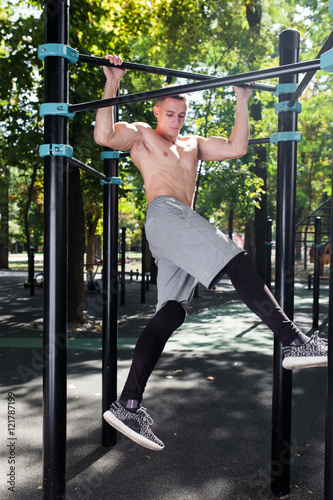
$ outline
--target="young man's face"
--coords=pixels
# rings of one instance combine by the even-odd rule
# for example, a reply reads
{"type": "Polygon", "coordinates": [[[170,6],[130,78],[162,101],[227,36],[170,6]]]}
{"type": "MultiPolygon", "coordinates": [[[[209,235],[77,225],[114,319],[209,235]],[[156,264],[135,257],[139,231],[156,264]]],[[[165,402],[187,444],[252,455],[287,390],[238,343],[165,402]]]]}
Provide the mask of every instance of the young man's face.
{"type": "Polygon", "coordinates": [[[161,102],[158,106],[154,106],[154,115],[157,117],[159,129],[169,136],[173,137],[178,135],[185,121],[186,116],[187,106],[186,102],[182,100],[170,98],[166,98],[165,100],[161,102]]]}

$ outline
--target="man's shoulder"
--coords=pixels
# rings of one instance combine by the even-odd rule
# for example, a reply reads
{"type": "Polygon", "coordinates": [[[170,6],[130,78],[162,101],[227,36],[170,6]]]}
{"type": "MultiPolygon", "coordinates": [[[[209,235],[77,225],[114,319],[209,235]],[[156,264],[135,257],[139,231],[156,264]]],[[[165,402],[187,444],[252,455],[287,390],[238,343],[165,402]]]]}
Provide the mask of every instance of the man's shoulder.
{"type": "Polygon", "coordinates": [[[194,135],[187,135],[189,136],[184,136],[179,138],[179,141],[196,141],[200,139],[200,136],[194,135]]]}
{"type": "MultiPolygon", "coordinates": [[[[199,147],[200,142],[202,138],[200,136],[196,135],[187,135],[189,136],[184,136],[178,139],[178,142],[185,143],[188,145],[190,145],[193,147],[199,147]]],[[[185,147],[185,144],[184,145],[185,147]]]]}
{"type": "Polygon", "coordinates": [[[132,123],[132,125],[133,126],[139,129],[143,129],[145,130],[150,129],[152,130],[151,126],[148,124],[144,122],[136,122],[132,123]]]}

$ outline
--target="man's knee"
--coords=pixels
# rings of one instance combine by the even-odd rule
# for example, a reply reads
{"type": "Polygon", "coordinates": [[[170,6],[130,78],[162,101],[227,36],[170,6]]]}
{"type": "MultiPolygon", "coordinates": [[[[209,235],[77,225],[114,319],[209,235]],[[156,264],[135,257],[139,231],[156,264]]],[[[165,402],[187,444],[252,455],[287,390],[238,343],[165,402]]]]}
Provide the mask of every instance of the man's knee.
{"type": "Polygon", "coordinates": [[[260,280],[259,276],[255,268],[252,257],[246,252],[242,252],[237,255],[229,262],[225,268],[225,271],[231,279],[235,279],[237,280],[241,279],[254,280],[260,280]]]}
{"type": "Polygon", "coordinates": [[[182,325],[185,319],[186,315],[185,311],[181,303],[171,300],[173,301],[168,301],[162,308],[170,321],[175,325],[179,325],[175,327],[177,328],[182,325]]]}

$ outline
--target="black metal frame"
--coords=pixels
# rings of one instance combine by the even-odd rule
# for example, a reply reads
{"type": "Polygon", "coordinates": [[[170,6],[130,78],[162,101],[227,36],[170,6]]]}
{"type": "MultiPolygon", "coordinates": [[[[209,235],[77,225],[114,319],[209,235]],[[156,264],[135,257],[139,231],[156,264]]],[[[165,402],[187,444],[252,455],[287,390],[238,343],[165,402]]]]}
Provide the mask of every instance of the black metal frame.
{"type": "MultiPolygon", "coordinates": [[[[66,457],[67,340],[67,287],[66,283],[68,214],[68,161],[66,157],[50,156],[44,158],[45,174],[45,268],[44,343],[43,398],[43,482],[44,498],[53,499],[64,497],[65,489],[66,457]]],[[[117,275],[118,211],[117,194],[118,186],[114,184],[104,184],[104,269],[103,352],[103,411],[116,396],[117,360],[117,275]]],[[[278,144],[279,172],[277,238],[277,267],[276,284],[282,306],[291,318],[293,314],[292,293],[293,250],[295,169],[296,161],[296,141],[278,144]],[[288,228],[286,233],[281,228],[288,228]]],[[[280,77],[280,81],[285,83],[294,82],[297,73],[312,72],[320,69],[320,62],[316,60],[301,63],[290,61],[284,57],[282,47],[280,67],[219,78],[168,70],[170,76],[200,79],[204,81],[147,92],[69,106],[69,111],[73,112],[153,99],[162,96],[193,92],[212,88],[243,84],[258,80],[280,77]]],[[[282,463],[282,471],[278,478],[274,475],[273,490],[277,495],[289,491],[289,464],[285,463],[289,453],[281,435],[290,441],[291,374],[282,369],[280,347],[275,347],[274,376],[278,381],[274,391],[273,435],[272,440],[273,446],[272,463],[282,463]]],[[[68,103],[68,61],[60,56],[45,59],[45,102],[68,103]]],[[[68,20],[69,0],[61,1],[45,0],[45,42],[68,44],[68,20]]],[[[333,364],[329,353],[325,477],[325,499],[333,500],[333,364]]],[[[68,117],[51,115],[45,117],[45,144],[68,144],[68,117]]],[[[279,117],[279,131],[297,130],[297,112],[282,112],[279,117]]],[[[118,176],[118,162],[114,159],[105,159],[102,180],[118,176]]],[[[103,423],[102,441],[104,446],[110,446],[116,442],[116,432],[103,423]]],[[[329,345],[333,340],[332,316],[333,310],[333,280],[331,272],[330,294],[329,345]]],[[[80,61],[104,65],[103,59],[80,56],[80,61]]],[[[289,31],[281,34],[280,40],[291,40],[295,41],[295,35],[289,31]]],[[[280,100],[287,97],[291,103],[296,94],[280,96],[280,100]]],[[[156,70],[153,66],[151,72],[165,73],[165,68],[156,70]]],[[[273,87],[260,85],[261,89],[271,91],[273,87]]],[[[143,71],[150,71],[147,65],[143,71]]],[[[266,137],[261,142],[268,142],[266,137]]]]}
{"type": "MultiPolygon", "coordinates": [[[[67,382],[67,284],[66,278],[68,238],[68,161],[66,157],[49,156],[44,158],[45,213],[44,264],[44,325],[43,348],[44,361],[43,374],[43,489],[44,497],[51,499],[62,498],[65,492],[66,458],[67,382]]],[[[59,57],[45,59],[45,102],[68,102],[68,61],[59,57]]],[[[68,44],[68,22],[69,0],[58,2],[56,10],[53,0],[46,0],[45,5],[45,43],[59,43],[68,44]]],[[[68,144],[68,118],[60,116],[46,116],[44,124],[44,143],[55,144],[68,144]]]]}
{"type": "MultiPolygon", "coordinates": [[[[294,309],[294,261],[295,227],[296,185],[297,141],[289,141],[278,143],[278,168],[276,229],[276,258],[275,293],[282,308],[290,319],[293,319],[294,309]]],[[[291,410],[292,394],[292,371],[286,370],[282,367],[282,345],[275,337],[274,342],[274,362],[272,424],[271,488],[276,496],[288,495],[290,487],[291,410]]],[[[284,30],[280,36],[280,64],[283,65],[297,62],[299,56],[300,36],[297,30],[284,30]]],[[[286,111],[278,114],[278,132],[297,131],[297,112],[286,111]]],[[[280,84],[297,83],[297,75],[289,74],[280,77],[280,84]]],[[[279,101],[285,101],[291,94],[283,94],[279,96],[279,101]]]]}
{"type": "MultiPolygon", "coordinates": [[[[288,107],[292,107],[298,99],[301,96],[305,89],[308,85],[313,77],[315,75],[316,71],[311,71],[306,74],[303,79],[294,93],[291,97],[288,103],[288,107]]],[[[322,54],[326,52],[333,47],[333,30],[326,40],[323,46],[319,52],[316,58],[318,60],[322,54]]]]}
{"type": "MultiPolygon", "coordinates": [[[[155,99],[159,97],[170,96],[178,94],[195,92],[214,88],[232,86],[238,86],[243,84],[250,83],[256,80],[264,80],[288,75],[292,75],[320,69],[320,60],[313,60],[311,61],[303,62],[281,66],[269,69],[254,71],[246,73],[218,78],[210,78],[203,81],[180,85],[169,86],[165,88],[134,94],[125,95],[118,97],[107,99],[93,101],[71,105],[68,108],[69,113],[74,113],[82,111],[112,106],[138,102],[155,99]]],[[[255,88],[255,84],[253,84],[252,87],[255,88]]]]}

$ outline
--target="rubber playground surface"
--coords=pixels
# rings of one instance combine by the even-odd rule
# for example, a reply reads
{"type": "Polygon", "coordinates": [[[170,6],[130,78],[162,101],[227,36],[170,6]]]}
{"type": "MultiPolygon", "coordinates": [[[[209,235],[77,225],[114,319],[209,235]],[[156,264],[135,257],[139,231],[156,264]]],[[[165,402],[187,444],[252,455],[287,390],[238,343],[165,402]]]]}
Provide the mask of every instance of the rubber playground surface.
{"type": "MultiPolygon", "coordinates": [[[[273,498],[270,488],[270,462],[273,341],[271,333],[239,300],[228,280],[222,280],[215,292],[199,288],[199,298],[193,300],[186,322],[172,337],[148,384],[143,403],[154,420],[153,430],[166,446],[162,452],[154,452],[140,447],[121,435],[113,448],[102,448],[101,443],[101,328],[102,306],[101,296],[85,291],[85,307],[87,323],[83,329],[70,325],[68,336],[68,370],[67,461],[66,498],[84,500],[102,496],[114,500],[256,500],[273,498]]],[[[25,272],[0,271],[0,324],[1,422],[0,499],[41,499],[43,475],[42,446],[42,337],[43,291],[37,288],[33,298],[23,286],[25,272]],[[15,483],[11,492],[7,476],[15,483]]],[[[295,372],[293,376],[293,414],[292,421],[290,498],[297,500],[323,499],[324,476],[326,384],[326,369],[319,368],[295,372]]],[[[154,311],[156,292],[154,285],[147,291],[145,304],[140,304],[140,282],[126,283],[126,304],[119,307],[119,349],[118,388],[120,392],[128,371],[135,343],[142,329],[154,311]]],[[[295,286],[295,321],[306,333],[312,328],[312,294],[304,281],[295,286]]],[[[321,286],[320,313],[320,329],[323,336],[327,335],[328,285],[324,282],[321,286]]]]}

